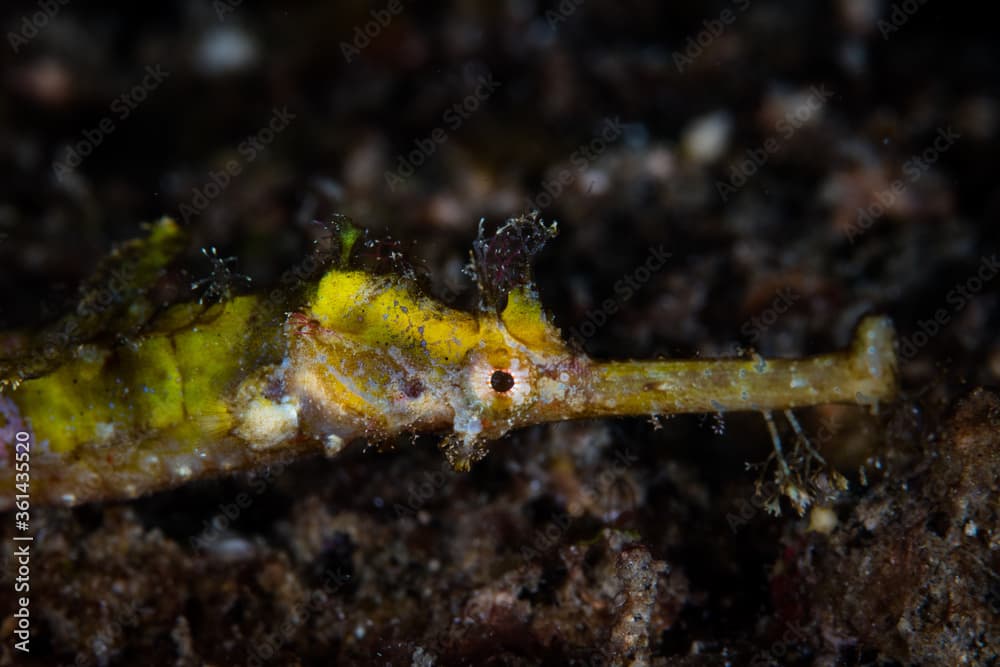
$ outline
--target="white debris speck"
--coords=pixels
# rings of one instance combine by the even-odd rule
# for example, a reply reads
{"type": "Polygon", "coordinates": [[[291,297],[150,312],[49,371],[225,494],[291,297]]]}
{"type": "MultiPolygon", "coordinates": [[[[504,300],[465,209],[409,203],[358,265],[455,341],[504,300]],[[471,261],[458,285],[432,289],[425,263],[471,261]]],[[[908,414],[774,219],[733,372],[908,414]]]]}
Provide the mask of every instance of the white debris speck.
{"type": "Polygon", "coordinates": [[[817,506],[812,509],[810,513],[809,528],[810,531],[818,532],[824,534],[830,534],[837,526],[838,520],[835,512],[831,508],[817,506]]]}
{"type": "Polygon", "coordinates": [[[482,424],[479,418],[474,415],[467,413],[457,413],[454,419],[453,427],[456,433],[472,435],[478,435],[482,430],[482,424]]]}
{"type": "Polygon", "coordinates": [[[727,149],[732,126],[732,121],[730,115],[721,111],[699,117],[684,129],[681,140],[683,153],[697,164],[709,164],[718,160],[727,149]]]}
{"type": "Polygon", "coordinates": [[[604,194],[610,190],[611,186],[611,180],[610,176],[606,170],[601,168],[594,167],[585,170],[578,181],[577,188],[589,196],[599,196],[604,194]]]}
{"type": "Polygon", "coordinates": [[[432,667],[436,664],[435,655],[427,651],[423,647],[417,646],[411,657],[411,667],[432,667]]]}
{"type": "Polygon", "coordinates": [[[224,562],[236,562],[251,559],[255,554],[255,548],[253,544],[245,539],[237,536],[226,536],[210,543],[213,555],[224,562]]]}
{"type": "Polygon", "coordinates": [[[242,29],[231,27],[224,27],[210,31],[203,36],[197,47],[195,55],[197,67],[205,74],[213,76],[228,74],[249,68],[257,61],[259,54],[258,46],[252,36],[242,29]]]}
{"type": "Polygon", "coordinates": [[[275,402],[262,397],[257,397],[249,401],[240,416],[240,423],[236,430],[237,435],[247,441],[252,449],[258,450],[271,448],[294,436],[298,429],[298,403],[286,395],[280,402],[275,402]]]}
{"type": "Polygon", "coordinates": [[[345,444],[345,439],[335,434],[328,434],[324,439],[324,453],[329,457],[339,454],[345,444]]]}
{"type": "Polygon", "coordinates": [[[762,374],[767,371],[768,365],[764,357],[759,355],[755,355],[755,362],[754,367],[757,372],[762,374]]]}

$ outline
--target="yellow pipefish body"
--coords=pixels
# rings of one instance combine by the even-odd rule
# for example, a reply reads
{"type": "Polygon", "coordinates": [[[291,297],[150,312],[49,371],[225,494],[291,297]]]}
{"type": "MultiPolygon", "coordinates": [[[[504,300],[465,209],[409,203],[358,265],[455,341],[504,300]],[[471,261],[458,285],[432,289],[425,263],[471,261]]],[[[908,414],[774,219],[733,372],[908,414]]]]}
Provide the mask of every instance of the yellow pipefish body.
{"type": "MultiPolygon", "coordinates": [[[[404,432],[444,432],[442,448],[455,468],[463,469],[486,453],[487,444],[513,429],[537,423],[587,417],[735,410],[775,410],[832,402],[873,404],[891,399],[896,389],[892,325],[885,318],[865,318],[849,350],[797,360],[744,359],[598,362],[567,346],[545,314],[526,273],[473,313],[452,309],[422,294],[415,280],[403,274],[380,274],[353,268],[349,259],[359,233],[349,225],[340,231],[341,259],[317,281],[286,293],[237,296],[213,304],[181,303],[157,312],[142,295],[180,246],[178,225],[166,218],[152,227],[149,238],[121,250],[114,259],[131,277],[113,308],[79,308],[55,325],[61,345],[14,345],[0,357],[0,511],[15,501],[15,451],[20,442],[30,445],[30,500],[66,504],[136,496],[198,478],[254,468],[320,451],[333,456],[354,439],[385,442],[404,432]]],[[[510,221],[504,229],[517,231],[539,223],[531,217],[510,221]]],[[[52,342],[51,330],[37,339],[52,342]]]]}

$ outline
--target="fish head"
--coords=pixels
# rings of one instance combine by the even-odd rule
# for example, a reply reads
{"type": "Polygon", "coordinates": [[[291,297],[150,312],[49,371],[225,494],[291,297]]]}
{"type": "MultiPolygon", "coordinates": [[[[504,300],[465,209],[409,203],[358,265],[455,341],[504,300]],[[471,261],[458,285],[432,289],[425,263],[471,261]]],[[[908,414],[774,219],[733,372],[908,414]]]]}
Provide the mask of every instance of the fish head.
{"type": "Polygon", "coordinates": [[[470,347],[456,372],[462,394],[453,402],[453,425],[451,434],[441,445],[454,466],[461,469],[485,454],[487,446],[513,429],[568,417],[569,403],[584,401],[583,385],[578,380],[586,373],[587,359],[564,343],[557,328],[552,324],[544,312],[533,288],[527,284],[509,291],[504,309],[494,315],[481,313],[478,341],[470,347]]]}
{"type": "Polygon", "coordinates": [[[284,375],[285,390],[294,395],[302,410],[302,420],[312,435],[385,439],[405,432],[446,431],[444,449],[458,468],[484,455],[486,445],[514,428],[558,418],[560,404],[573,398],[572,377],[582,358],[565,345],[545,314],[532,287],[524,286],[511,290],[502,309],[471,313],[451,308],[424,295],[407,281],[355,271],[335,270],[323,277],[309,307],[288,317],[289,354],[284,375]]]}

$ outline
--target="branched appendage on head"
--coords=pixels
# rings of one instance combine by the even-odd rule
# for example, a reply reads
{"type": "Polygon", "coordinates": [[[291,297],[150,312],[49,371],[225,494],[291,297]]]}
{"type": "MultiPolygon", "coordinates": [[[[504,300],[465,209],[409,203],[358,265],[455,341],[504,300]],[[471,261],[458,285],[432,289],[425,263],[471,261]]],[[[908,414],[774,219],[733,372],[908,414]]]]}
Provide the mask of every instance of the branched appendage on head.
{"type": "Polygon", "coordinates": [[[235,257],[219,257],[217,249],[213,246],[201,249],[202,255],[208,259],[211,265],[211,272],[209,276],[195,281],[191,284],[191,290],[198,291],[204,289],[199,299],[199,304],[229,300],[240,285],[245,286],[251,282],[251,277],[234,272],[229,266],[237,261],[235,257]]]}
{"type": "Polygon", "coordinates": [[[544,315],[527,275],[510,276],[503,309],[498,312],[495,301],[486,302],[478,313],[454,311],[421,294],[412,281],[339,267],[322,278],[307,308],[289,317],[289,354],[283,373],[284,390],[297,403],[304,436],[327,442],[329,452],[356,436],[381,441],[403,433],[430,430],[449,431],[441,445],[454,467],[463,470],[486,453],[486,445],[512,429],[541,421],[535,405],[571,399],[570,373],[575,358],[544,315]]]}
{"type": "Polygon", "coordinates": [[[521,287],[509,293],[506,307],[500,315],[470,314],[447,310],[389,279],[376,279],[364,274],[343,273],[323,279],[330,284],[320,289],[324,294],[309,312],[290,319],[298,334],[292,339],[285,379],[286,390],[301,404],[300,415],[310,437],[340,442],[362,436],[379,441],[405,432],[450,429],[441,446],[455,468],[464,470],[485,454],[487,445],[513,429],[570,415],[584,405],[585,395],[573,381],[579,360],[560,339],[557,332],[542,315],[536,297],[521,287]]]}

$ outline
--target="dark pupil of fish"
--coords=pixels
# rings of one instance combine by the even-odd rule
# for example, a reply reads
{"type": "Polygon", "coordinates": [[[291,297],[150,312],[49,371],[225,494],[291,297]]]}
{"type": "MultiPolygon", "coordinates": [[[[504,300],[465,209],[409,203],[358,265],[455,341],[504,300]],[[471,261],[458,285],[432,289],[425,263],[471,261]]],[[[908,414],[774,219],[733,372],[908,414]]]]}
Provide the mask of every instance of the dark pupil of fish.
{"type": "Polygon", "coordinates": [[[410,378],[403,384],[403,393],[409,398],[414,399],[420,397],[424,390],[424,384],[417,378],[410,378]]]}
{"type": "Polygon", "coordinates": [[[506,392],[513,388],[515,382],[513,376],[508,372],[501,370],[497,370],[493,372],[490,381],[491,387],[498,392],[506,392]]]}

